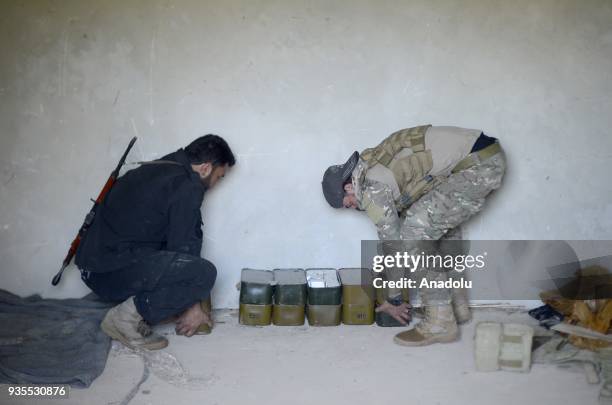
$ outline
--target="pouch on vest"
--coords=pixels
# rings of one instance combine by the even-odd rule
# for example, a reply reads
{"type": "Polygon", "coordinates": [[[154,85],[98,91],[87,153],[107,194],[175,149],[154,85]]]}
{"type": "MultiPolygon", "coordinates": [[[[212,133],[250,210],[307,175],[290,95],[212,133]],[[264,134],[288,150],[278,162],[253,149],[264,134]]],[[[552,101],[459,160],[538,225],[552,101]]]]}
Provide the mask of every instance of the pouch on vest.
{"type": "Polygon", "coordinates": [[[400,130],[394,133],[381,142],[377,147],[364,150],[360,156],[366,163],[368,169],[379,163],[391,171],[400,191],[400,195],[395,201],[397,210],[402,211],[407,208],[413,203],[439,183],[438,179],[428,174],[433,166],[431,151],[426,149],[424,140],[425,134],[432,125],[427,125],[400,130]],[[403,148],[409,148],[413,153],[404,156],[400,156],[403,148]]]}

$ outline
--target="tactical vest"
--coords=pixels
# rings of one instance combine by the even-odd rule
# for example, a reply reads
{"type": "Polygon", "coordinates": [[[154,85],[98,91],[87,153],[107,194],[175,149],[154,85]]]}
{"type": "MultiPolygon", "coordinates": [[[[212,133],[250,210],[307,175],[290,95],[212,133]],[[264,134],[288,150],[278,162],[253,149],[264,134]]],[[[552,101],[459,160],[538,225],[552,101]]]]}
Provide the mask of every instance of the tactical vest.
{"type": "MultiPolygon", "coordinates": [[[[426,125],[400,130],[392,134],[375,147],[364,150],[359,156],[366,164],[368,170],[379,163],[391,171],[400,191],[400,195],[395,201],[397,210],[400,212],[404,210],[439,183],[439,179],[430,175],[433,164],[431,151],[426,149],[424,140],[425,134],[432,125],[426,125]],[[413,153],[402,156],[401,151],[408,147],[413,153]]],[[[361,182],[365,179],[366,170],[363,170],[361,182]]]]}

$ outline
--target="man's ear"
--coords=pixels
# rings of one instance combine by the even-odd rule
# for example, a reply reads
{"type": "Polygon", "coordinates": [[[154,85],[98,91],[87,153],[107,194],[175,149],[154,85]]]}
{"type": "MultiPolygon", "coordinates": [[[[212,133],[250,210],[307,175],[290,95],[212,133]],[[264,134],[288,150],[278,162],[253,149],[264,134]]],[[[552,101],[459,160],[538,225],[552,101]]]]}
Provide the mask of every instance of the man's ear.
{"type": "Polygon", "coordinates": [[[203,177],[207,177],[212,173],[213,169],[213,167],[212,163],[208,162],[202,164],[202,175],[203,177]]]}
{"type": "Polygon", "coordinates": [[[213,166],[210,162],[206,162],[198,165],[192,165],[193,169],[202,177],[205,178],[209,176],[212,172],[213,170],[213,166]]]}

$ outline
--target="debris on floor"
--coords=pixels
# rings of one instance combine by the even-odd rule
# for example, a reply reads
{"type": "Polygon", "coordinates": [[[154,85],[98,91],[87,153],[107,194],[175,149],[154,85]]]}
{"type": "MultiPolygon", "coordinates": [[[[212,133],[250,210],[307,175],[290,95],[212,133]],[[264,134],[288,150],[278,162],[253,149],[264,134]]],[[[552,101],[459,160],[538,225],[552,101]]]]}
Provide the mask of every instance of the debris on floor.
{"type": "Polygon", "coordinates": [[[479,371],[493,371],[500,370],[528,372],[531,365],[531,352],[534,330],[529,326],[517,323],[481,322],[476,326],[474,351],[475,350],[476,369],[479,371]]]}

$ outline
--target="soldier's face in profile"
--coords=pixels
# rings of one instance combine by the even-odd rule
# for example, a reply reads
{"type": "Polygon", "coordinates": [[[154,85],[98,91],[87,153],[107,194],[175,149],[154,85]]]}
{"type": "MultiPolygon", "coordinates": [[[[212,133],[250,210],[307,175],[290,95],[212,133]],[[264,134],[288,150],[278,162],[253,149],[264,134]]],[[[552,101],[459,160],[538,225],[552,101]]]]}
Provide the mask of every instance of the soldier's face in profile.
{"type": "Polygon", "coordinates": [[[203,184],[209,189],[213,187],[223,178],[228,168],[227,164],[223,166],[219,166],[215,167],[211,171],[209,175],[205,177],[201,177],[203,184]]]}
{"type": "Polygon", "coordinates": [[[203,185],[208,189],[213,187],[223,178],[225,174],[228,169],[228,165],[214,167],[211,163],[204,163],[199,165],[192,165],[193,170],[197,172],[203,185]]]}
{"type": "Polygon", "coordinates": [[[355,196],[353,187],[352,183],[348,183],[344,185],[344,190],[345,194],[343,198],[343,205],[345,208],[354,209],[358,209],[359,207],[356,196],[355,196]]]}

